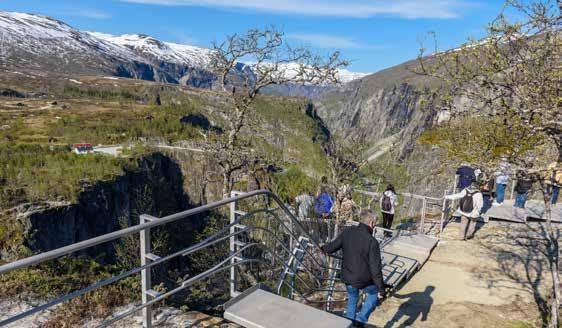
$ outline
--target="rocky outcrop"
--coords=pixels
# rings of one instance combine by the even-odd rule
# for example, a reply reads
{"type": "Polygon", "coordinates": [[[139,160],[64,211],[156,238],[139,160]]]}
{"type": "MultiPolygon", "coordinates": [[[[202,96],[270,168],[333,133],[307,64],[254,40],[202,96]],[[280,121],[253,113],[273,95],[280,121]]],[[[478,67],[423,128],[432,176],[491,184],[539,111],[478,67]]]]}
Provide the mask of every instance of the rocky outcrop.
{"type": "MultiPolygon", "coordinates": [[[[184,191],[182,170],[178,164],[169,157],[157,153],[140,159],[137,169],[128,172],[110,181],[101,181],[87,188],[79,195],[76,203],[70,204],[49,202],[41,204],[23,204],[13,210],[13,217],[23,229],[24,243],[31,251],[42,252],[54,249],[114,231],[138,223],[138,216],[144,213],[161,216],[187,209],[194,205],[190,198],[184,191]]],[[[114,249],[113,243],[107,243],[86,250],[85,254],[98,256],[103,253],[107,260],[111,261],[114,249]]],[[[4,251],[1,258],[8,261],[12,255],[4,251]]],[[[195,230],[196,226],[190,227],[195,230]]]]}
{"type": "MultiPolygon", "coordinates": [[[[419,145],[416,141],[422,133],[446,118],[438,109],[435,93],[429,91],[440,87],[439,82],[413,73],[416,62],[412,61],[379,72],[348,84],[342,89],[330,92],[314,102],[316,112],[332,132],[347,139],[359,140],[371,146],[366,156],[371,162],[391,151],[392,157],[386,157],[383,165],[401,163],[406,170],[409,178],[406,191],[418,194],[442,197],[444,190],[452,188],[453,170],[450,164],[440,162],[440,150],[432,147],[419,145]]],[[[384,176],[384,171],[378,173],[384,176]]]]}
{"type": "MultiPolygon", "coordinates": [[[[387,70],[350,83],[341,89],[330,92],[314,102],[317,113],[327,125],[332,132],[348,139],[358,139],[370,144],[375,144],[386,139],[393,143],[392,148],[398,149],[400,159],[404,159],[413,151],[415,141],[424,130],[432,126],[438,115],[433,105],[434,99],[423,90],[419,83],[409,83],[408,79],[403,79],[399,73],[389,79],[387,70]]],[[[404,70],[404,67],[400,66],[389,70],[404,70]]],[[[372,149],[371,153],[375,153],[379,149],[372,149]]]]}

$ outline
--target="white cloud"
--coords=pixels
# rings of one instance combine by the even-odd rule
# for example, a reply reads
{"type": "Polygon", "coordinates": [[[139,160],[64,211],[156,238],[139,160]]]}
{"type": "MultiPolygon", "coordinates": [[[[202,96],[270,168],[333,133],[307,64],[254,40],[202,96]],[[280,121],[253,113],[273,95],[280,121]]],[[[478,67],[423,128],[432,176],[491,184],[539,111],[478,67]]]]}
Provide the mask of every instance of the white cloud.
{"type": "Polygon", "coordinates": [[[365,18],[377,15],[388,15],[411,19],[422,18],[455,18],[460,16],[462,10],[471,5],[467,0],[344,0],[286,0],[282,1],[268,0],[240,0],[236,1],[228,0],[120,0],[124,2],[159,5],[182,6],[215,7],[229,9],[240,9],[283,14],[293,14],[319,16],[365,18]]]}
{"type": "Polygon", "coordinates": [[[67,10],[63,10],[59,13],[65,16],[78,17],[82,17],[96,19],[108,19],[112,18],[110,14],[99,10],[93,9],[71,9],[67,10]]]}
{"type": "Polygon", "coordinates": [[[357,41],[355,39],[351,38],[322,34],[298,33],[291,33],[287,36],[292,39],[301,41],[309,44],[312,46],[323,48],[329,48],[352,49],[379,49],[386,48],[385,46],[365,44],[357,41]]]}

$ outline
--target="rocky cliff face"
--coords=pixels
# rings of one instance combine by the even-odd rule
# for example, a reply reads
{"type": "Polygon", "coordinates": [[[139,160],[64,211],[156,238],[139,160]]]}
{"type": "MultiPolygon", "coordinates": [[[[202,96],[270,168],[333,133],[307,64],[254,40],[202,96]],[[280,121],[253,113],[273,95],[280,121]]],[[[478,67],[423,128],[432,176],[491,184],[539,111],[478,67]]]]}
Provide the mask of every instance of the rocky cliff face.
{"type": "Polygon", "coordinates": [[[433,106],[434,99],[423,92],[423,81],[411,81],[412,75],[406,66],[402,65],[369,76],[346,85],[341,89],[328,93],[315,102],[316,109],[319,115],[333,132],[345,138],[357,138],[368,143],[380,145],[371,150],[370,157],[380,150],[381,142],[399,150],[399,158],[404,159],[414,149],[414,142],[423,131],[432,126],[438,115],[433,106]]]}
{"type": "MultiPolygon", "coordinates": [[[[12,219],[17,220],[19,226],[24,228],[20,232],[24,235],[23,243],[32,251],[43,252],[111,232],[138,223],[138,216],[144,213],[160,216],[188,209],[194,205],[191,199],[184,191],[184,179],[180,166],[170,158],[158,153],[139,159],[139,168],[111,181],[98,182],[81,193],[76,204],[45,203],[41,204],[23,204],[14,209],[12,219]]],[[[111,242],[86,250],[86,254],[98,256],[103,253],[109,261],[114,250],[111,242]]],[[[9,260],[15,254],[10,254],[10,250],[5,249],[1,254],[3,260],[9,260]]],[[[190,229],[195,230],[197,225],[193,225],[190,229]]]]}
{"type": "MultiPolygon", "coordinates": [[[[439,149],[418,145],[416,141],[423,132],[438,123],[442,115],[436,108],[436,98],[427,90],[439,86],[437,81],[414,75],[412,71],[417,62],[411,61],[382,71],[347,84],[344,88],[330,92],[314,102],[317,113],[332,132],[348,139],[357,139],[371,146],[366,156],[372,161],[392,151],[392,155],[389,163],[400,163],[405,167],[410,178],[408,185],[409,192],[442,197],[445,189],[450,188],[452,176],[451,167],[439,162],[439,149]]],[[[384,171],[376,173],[384,176],[384,171]]]]}

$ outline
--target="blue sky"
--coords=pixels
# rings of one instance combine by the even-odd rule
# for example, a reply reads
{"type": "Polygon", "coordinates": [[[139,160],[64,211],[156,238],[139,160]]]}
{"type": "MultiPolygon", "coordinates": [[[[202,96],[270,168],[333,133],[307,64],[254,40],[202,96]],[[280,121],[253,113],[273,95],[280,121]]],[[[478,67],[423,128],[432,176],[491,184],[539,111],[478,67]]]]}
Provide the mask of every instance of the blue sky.
{"type": "Polygon", "coordinates": [[[339,49],[345,58],[351,61],[350,71],[373,72],[416,58],[419,48],[419,39],[425,37],[429,31],[436,31],[440,48],[444,49],[459,46],[470,36],[478,38],[483,36],[485,25],[494,18],[501,9],[504,0],[307,0],[154,0],[83,0],[79,1],[35,0],[0,0],[0,9],[4,10],[37,13],[60,19],[79,29],[117,34],[132,33],[143,33],[167,41],[203,46],[208,46],[213,40],[221,40],[227,35],[244,31],[250,28],[274,25],[283,30],[293,43],[310,45],[324,54],[339,49]]]}

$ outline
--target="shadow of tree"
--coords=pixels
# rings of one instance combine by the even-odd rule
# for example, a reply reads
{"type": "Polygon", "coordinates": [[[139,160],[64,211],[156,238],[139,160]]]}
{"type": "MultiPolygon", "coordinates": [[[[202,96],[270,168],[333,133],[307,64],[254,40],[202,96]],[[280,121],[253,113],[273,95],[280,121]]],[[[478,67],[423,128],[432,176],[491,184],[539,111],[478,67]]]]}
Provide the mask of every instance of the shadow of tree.
{"type": "Polygon", "coordinates": [[[415,323],[421,315],[421,321],[426,321],[434,301],[431,295],[435,289],[435,286],[426,286],[424,292],[414,292],[403,295],[395,294],[392,296],[401,299],[407,299],[407,301],[401,304],[397,311],[391,320],[385,324],[384,328],[392,328],[394,325],[399,323],[402,319],[406,317],[406,320],[397,327],[408,327],[415,323]]]}
{"type": "Polygon", "coordinates": [[[549,314],[548,278],[551,274],[548,259],[550,247],[546,238],[547,230],[543,223],[534,222],[525,224],[509,224],[509,228],[496,231],[481,236],[479,243],[490,251],[490,253],[498,265],[497,269],[487,272],[478,272],[478,277],[487,283],[488,287],[515,288],[531,295],[538,309],[542,326],[548,326],[549,314]],[[514,283],[520,287],[513,286],[514,283]]]}

